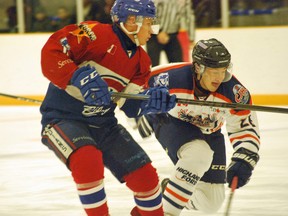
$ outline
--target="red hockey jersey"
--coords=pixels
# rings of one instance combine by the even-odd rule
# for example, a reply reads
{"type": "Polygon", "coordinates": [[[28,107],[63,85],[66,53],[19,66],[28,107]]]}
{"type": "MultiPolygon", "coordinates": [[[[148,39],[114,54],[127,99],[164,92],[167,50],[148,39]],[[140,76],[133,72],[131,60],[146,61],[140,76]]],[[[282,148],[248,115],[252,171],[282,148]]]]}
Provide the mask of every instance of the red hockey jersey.
{"type": "Polygon", "coordinates": [[[144,84],[150,72],[151,65],[150,58],[142,47],[137,47],[135,53],[129,53],[133,51],[126,50],[124,43],[115,31],[120,30],[108,24],[102,24],[98,22],[89,21],[76,25],[70,25],[54,33],[46,43],[42,50],[41,63],[43,74],[54,84],[62,89],[66,88],[75,70],[80,66],[89,64],[95,67],[101,76],[108,84],[110,88],[116,91],[122,91],[127,85],[130,82],[140,86],[144,84]]]}

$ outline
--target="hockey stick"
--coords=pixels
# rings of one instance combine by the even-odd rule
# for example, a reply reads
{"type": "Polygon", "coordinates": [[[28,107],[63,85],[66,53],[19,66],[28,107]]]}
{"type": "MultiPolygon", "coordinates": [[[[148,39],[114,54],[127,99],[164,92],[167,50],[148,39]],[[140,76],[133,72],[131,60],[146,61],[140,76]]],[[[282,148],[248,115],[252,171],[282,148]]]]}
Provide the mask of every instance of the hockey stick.
{"type": "MultiPolygon", "coordinates": [[[[203,106],[217,107],[220,108],[229,108],[241,110],[249,110],[266,112],[270,112],[288,114],[288,108],[271,107],[255,105],[242,104],[228,103],[217,102],[207,101],[201,101],[186,99],[176,98],[176,103],[189,104],[203,106]]],[[[125,98],[129,99],[144,100],[148,100],[150,96],[149,95],[135,94],[126,93],[120,92],[111,92],[111,96],[125,98]]],[[[40,100],[32,99],[30,98],[12,95],[8,94],[0,93],[0,96],[3,96],[12,98],[23,101],[36,103],[40,104],[43,102],[40,100]]]]}
{"type": "Polygon", "coordinates": [[[8,94],[0,93],[0,97],[1,96],[12,98],[18,100],[29,102],[41,104],[43,102],[40,100],[33,99],[25,97],[24,97],[13,95],[8,94]]]}
{"type": "Polygon", "coordinates": [[[234,176],[232,180],[230,193],[228,199],[227,207],[226,208],[224,216],[225,214],[225,216],[229,216],[230,210],[231,205],[234,194],[238,184],[238,177],[236,176],[234,176]]]}
{"type": "MultiPolygon", "coordinates": [[[[217,102],[209,101],[202,101],[187,99],[176,98],[176,102],[178,103],[185,104],[189,104],[202,106],[206,106],[222,108],[230,108],[240,110],[250,110],[255,111],[270,112],[288,114],[288,108],[271,107],[255,105],[244,104],[228,103],[217,102]]],[[[132,94],[120,92],[112,92],[111,95],[114,96],[123,98],[141,100],[145,100],[149,99],[149,95],[136,94],[132,94]]]]}

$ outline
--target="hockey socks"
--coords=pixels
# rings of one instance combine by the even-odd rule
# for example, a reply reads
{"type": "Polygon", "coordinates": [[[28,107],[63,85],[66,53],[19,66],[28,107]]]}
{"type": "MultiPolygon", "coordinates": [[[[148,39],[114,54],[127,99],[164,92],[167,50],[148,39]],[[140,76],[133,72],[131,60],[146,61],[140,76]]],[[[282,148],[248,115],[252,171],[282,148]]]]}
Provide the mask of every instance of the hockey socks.
{"type": "Polygon", "coordinates": [[[169,213],[176,216],[176,215],[180,215],[181,212],[185,206],[189,199],[192,195],[192,192],[179,185],[177,180],[173,179],[174,180],[169,180],[163,195],[163,204],[165,212],[165,213],[169,213]]]}
{"type": "Polygon", "coordinates": [[[95,187],[89,188],[78,188],[78,194],[82,204],[87,214],[87,215],[92,216],[109,216],[108,211],[106,195],[104,190],[104,186],[103,181],[102,183],[95,187]]]}
{"type": "Polygon", "coordinates": [[[77,185],[78,194],[81,202],[88,216],[109,216],[106,195],[105,193],[103,180],[104,178],[104,168],[102,160],[102,153],[97,149],[93,146],[84,146],[79,149],[71,155],[70,160],[69,166],[73,176],[74,180],[77,185]]]}
{"type": "Polygon", "coordinates": [[[131,213],[132,215],[151,216],[163,216],[162,196],[159,185],[159,181],[158,176],[154,167],[150,163],[124,177],[126,184],[134,193],[134,199],[137,207],[133,209],[131,213]]]}
{"type": "Polygon", "coordinates": [[[163,194],[163,204],[164,212],[175,216],[179,215],[191,197],[195,189],[198,182],[203,175],[209,168],[212,162],[213,156],[213,152],[205,141],[201,140],[195,140],[182,146],[178,152],[179,159],[172,174],[163,194]]]}

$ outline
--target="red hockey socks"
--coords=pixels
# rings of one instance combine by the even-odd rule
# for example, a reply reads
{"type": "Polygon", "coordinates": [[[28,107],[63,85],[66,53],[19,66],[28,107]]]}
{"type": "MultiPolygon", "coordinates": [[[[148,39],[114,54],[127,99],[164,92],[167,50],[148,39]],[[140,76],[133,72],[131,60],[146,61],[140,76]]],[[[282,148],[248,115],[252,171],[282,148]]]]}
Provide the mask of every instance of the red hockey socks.
{"type": "Polygon", "coordinates": [[[158,176],[154,167],[150,163],[124,177],[126,184],[134,193],[134,198],[136,205],[136,210],[135,207],[131,213],[133,215],[137,215],[136,212],[143,216],[160,216],[164,215],[163,211],[162,200],[162,196],[159,185],[159,181],[158,176]]]}
{"type": "Polygon", "coordinates": [[[104,166],[102,160],[102,153],[97,149],[93,146],[84,146],[79,149],[71,155],[69,164],[72,175],[77,186],[78,194],[81,202],[88,216],[109,216],[106,195],[105,193],[103,180],[104,178],[104,166]]]}

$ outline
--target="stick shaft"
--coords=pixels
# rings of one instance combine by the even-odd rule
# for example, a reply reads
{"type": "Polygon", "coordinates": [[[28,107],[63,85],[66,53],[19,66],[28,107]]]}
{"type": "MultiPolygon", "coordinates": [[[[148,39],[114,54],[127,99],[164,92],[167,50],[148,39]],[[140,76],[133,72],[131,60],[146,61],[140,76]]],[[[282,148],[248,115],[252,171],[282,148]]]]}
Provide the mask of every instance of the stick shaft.
{"type": "Polygon", "coordinates": [[[226,206],[225,216],[229,216],[231,207],[231,205],[235,191],[237,187],[238,183],[238,177],[236,176],[234,176],[232,180],[231,188],[230,193],[228,199],[227,208],[226,206]]]}
{"type": "Polygon", "coordinates": [[[0,97],[1,96],[12,98],[18,100],[29,102],[41,104],[43,102],[40,100],[38,100],[30,98],[24,97],[13,95],[8,94],[0,93],[0,97]]]}
{"type": "MultiPolygon", "coordinates": [[[[255,111],[270,112],[288,114],[288,109],[286,108],[273,107],[254,105],[245,104],[227,103],[208,101],[202,101],[187,99],[177,98],[176,101],[177,103],[188,104],[203,106],[208,106],[222,108],[229,108],[241,110],[250,110],[255,111]]],[[[147,95],[135,94],[131,94],[119,92],[112,92],[112,96],[115,96],[130,99],[145,100],[149,99],[149,96],[147,95]]]]}
{"type": "MultiPolygon", "coordinates": [[[[201,101],[188,99],[176,98],[176,103],[189,104],[203,106],[217,107],[220,108],[229,108],[241,110],[248,110],[266,112],[280,113],[284,114],[288,114],[288,108],[273,107],[254,105],[245,104],[225,103],[219,102],[205,101],[201,101]]],[[[119,97],[123,98],[141,100],[148,100],[150,96],[149,95],[135,94],[126,93],[120,92],[111,92],[111,95],[115,97],[119,97]]],[[[40,100],[38,100],[30,98],[13,95],[10,94],[0,93],[0,96],[8,97],[23,101],[24,101],[41,104],[43,102],[40,100]]]]}

